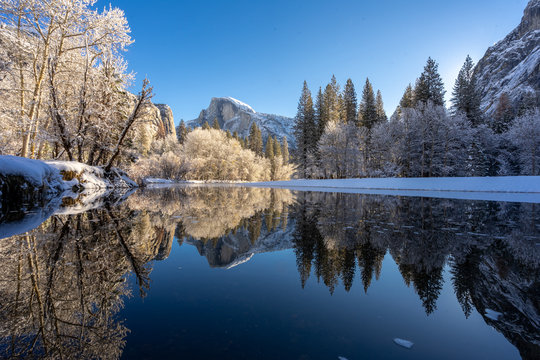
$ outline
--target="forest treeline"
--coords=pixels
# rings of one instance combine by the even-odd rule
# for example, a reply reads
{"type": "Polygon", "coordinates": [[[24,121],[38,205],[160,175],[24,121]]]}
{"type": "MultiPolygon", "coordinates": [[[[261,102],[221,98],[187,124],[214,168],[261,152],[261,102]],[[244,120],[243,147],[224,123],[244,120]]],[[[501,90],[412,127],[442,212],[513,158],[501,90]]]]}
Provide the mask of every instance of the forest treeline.
{"type": "Polygon", "coordinates": [[[456,81],[452,94],[452,107],[447,111],[444,99],[445,90],[435,62],[430,58],[416,83],[407,87],[398,107],[389,120],[384,111],[382,94],[366,80],[359,100],[353,82],[349,79],[342,90],[335,77],[313,97],[305,82],[295,120],[296,147],[292,163],[285,154],[289,151],[285,139],[262,139],[257,124],[253,124],[247,139],[206,125],[191,132],[181,122],[177,139],[153,128],[152,118],[158,110],[152,103],[153,89],[146,79],[137,96],[126,90],[133,84],[134,74],[129,72],[123,54],[133,41],[124,11],[111,7],[96,11],[93,0],[72,1],[14,0],[0,2],[0,154],[40,159],[72,160],[109,169],[114,165],[129,170],[132,177],[166,177],[172,179],[259,181],[289,179],[293,173],[302,178],[471,176],[516,175],[540,175],[540,112],[525,98],[516,112],[507,94],[500,95],[494,116],[485,116],[480,105],[481,92],[477,87],[473,61],[468,57],[456,81]]]}
{"type": "Polygon", "coordinates": [[[402,177],[480,176],[515,175],[540,175],[540,110],[525,98],[516,112],[510,104],[508,94],[503,93],[498,100],[494,116],[485,115],[481,107],[481,93],[478,87],[472,59],[468,56],[456,80],[452,93],[450,109],[446,109],[444,84],[438,72],[438,64],[430,57],[415,85],[408,85],[396,110],[389,120],[385,114],[381,92],[375,93],[370,80],[366,79],[359,101],[352,80],[348,79],[342,91],[334,76],[324,90],[319,89],[314,100],[308,85],[304,82],[295,119],[295,133],[297,148],[295,159],[298,165],[298,176],[304,178],[402,177]]]}

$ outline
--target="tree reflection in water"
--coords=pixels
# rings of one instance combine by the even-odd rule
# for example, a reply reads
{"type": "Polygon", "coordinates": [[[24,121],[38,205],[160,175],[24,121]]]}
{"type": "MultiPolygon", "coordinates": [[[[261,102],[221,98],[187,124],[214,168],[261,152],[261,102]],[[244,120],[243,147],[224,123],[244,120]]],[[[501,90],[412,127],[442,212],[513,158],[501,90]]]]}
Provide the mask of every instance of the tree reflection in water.
{"type": "Polygon", "coordinates": [[[540,210],[536,204],[449,200],[417,198],[323,193],[298,193],[296,209],[292,211],[296,224],[294,235],[294,246],[302,287],[312,274],[323,281],[332,294],[340,279],[346,291],[350,290],[356,273],[366,293],[373,279],[379,279],[384,256],[389,253],[397,265],[406,284],[413,287],[428,315],[435,311],[443,283],[443,271],[448,266],[456,297],[467,318],[475,308],[481,314],[485,314],[487,308],[504,314],[497,322],[483,315],[486,322],[496,328],[517,347],[524,359],[536,359],[540,357],[540,226],[540,210]]]}
{"type": "Polygon", "coordinates": [[[329,193],[294,193],[284,190],[226,187],[191,186],[139,191],[120,205],[109,206],[75,215],[54,215],[31,232],[0,241],[0,352],[6,358],[34,357],[57,358],[117,358],[121,355],[128,330],[118,317],[124,298],[131,293],[125,278],[132,273],[137,280],[139,296],[144,296],[149,287],[153,260],[164,260],[169,256],[175,236],[179,244],[192,244],[212,267],[232,267],[249,260],[255,254],[287,249],[294,251],[302,288],[313,277],[323,282],[331,294],[341,285],[348,292],[356,282],[367,293],[374,279],[379,279],[384,258],[390,256],[395,261],[405,283],[417,293],[426,314],[435,313],[444,280],[443,274],[448,269],[456,297],[467,318],[475,309],[482,315],[489,308],[504,315],[497,321],[484,318],[518,348],[523,358],[538,358],[540,351],[540,259],[539,239],[540,212],[535,204],[451,200],[329,193]]]}

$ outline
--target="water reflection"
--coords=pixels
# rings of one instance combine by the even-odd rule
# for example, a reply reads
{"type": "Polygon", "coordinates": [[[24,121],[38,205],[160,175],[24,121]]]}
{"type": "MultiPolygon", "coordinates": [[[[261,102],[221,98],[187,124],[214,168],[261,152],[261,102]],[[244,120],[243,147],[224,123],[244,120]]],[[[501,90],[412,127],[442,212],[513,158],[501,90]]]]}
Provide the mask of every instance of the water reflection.
{"type": "Polygon", "coordinates": [[[359,285],[365,293],[380,276],[384,257],[389,254],[397,265],[404,282],[416,293],[427,315],[437,312],[437,301],[444,284],[444,273],[448,270],[456,298],[468,318],[475,310],[484,315],[488,309],[503,314],[497,321],[483,315],[485,322],[499,331],[517,348],[524,359],[538,358],[540,353],[540,212],[536,204],[451,200],[327,193],[295,193],[285,190],[226,187],[180,187],[139,191],[124,202],[72,215],[67,211],[53,215],[32,232],[0,240],[0,355],[9,358],[32,357],[59,358],[118,358],[122,354],[128,331],[118,314],[133,289],[142,297],[149,290],[153,261],[168,259],[175,239],[181,246],[192,245],[214,267],[230,268],[255,259],[257,254],[288,249],[294,250],[300,285],[304,287],[311,279],[319,281],[333,294],[340,285],[347,291],[359,285]],[[139,287],[132,289],[127,285],[126,278],[133,275],[139,287]]]}
{"type": "Polygon", "coordinates": [[[312,273],[333,292],[340,278],[347,292],[351,288],[355,276],[367,293],[373,278],[378,279],[385,253],[391,254],[407,286],[413,287],[428,315],[437,310],[437,300],[443,285],[443,270],[449,266],[454,292],[467,318],[475,308],[482,315],[488,308],[504,314],[496,321],[484,315],[485,321],[499,331],[518,348],[523,358],[538,359],[540,354],[540,212],[536,204],[483,202],[413,198],[357,196],[347,194],[301,193],[297,197],[299,204],[294,214],[297,224],[294,234],[294,245],[302,287],[312,273]]]}

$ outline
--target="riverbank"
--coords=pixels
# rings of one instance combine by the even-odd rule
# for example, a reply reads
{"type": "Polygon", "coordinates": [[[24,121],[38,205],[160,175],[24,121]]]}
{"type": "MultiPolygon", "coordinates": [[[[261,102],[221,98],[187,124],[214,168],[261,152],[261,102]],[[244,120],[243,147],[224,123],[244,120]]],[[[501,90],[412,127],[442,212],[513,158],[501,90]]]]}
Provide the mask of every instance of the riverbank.
{"type": "Polygon", "coordinates": [[[376,194],[402,196],[413,196],[494,201],[512,201],[540,203],[540,176],[510,176],[506,177],[470,177],[436,178],[373,178],[351,179],[311,180],[302,179],[298,180],[268,182],[246,183],[242,185],[246,186],[281,188],[300,191],[334,192],[376,194]]]}

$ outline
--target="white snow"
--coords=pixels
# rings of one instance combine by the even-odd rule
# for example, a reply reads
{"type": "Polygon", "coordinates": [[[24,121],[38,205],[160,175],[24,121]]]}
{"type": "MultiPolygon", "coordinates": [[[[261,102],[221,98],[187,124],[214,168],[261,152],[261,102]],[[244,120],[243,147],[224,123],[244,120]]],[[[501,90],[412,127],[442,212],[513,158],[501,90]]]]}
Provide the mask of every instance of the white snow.
{"type": "Polygon", "coordinates": [[[248,256],[243,256],[238,259],[237,259],[232,263],[225,268],[228,270],[229,270],[242,264],[246,263],[251,260],[251,259],[254,255],[254,253],[250,253],[246,255],[248,256]]]}
{"type": "Polygon", "coordinates": [[[71,162],[65,161],[46,161],[46,164],[61,171],[72,171],[78,174],[80,180],[72,179],[75,180],[70,183],[72,186],[78,184],[85,188],[102,189],[109,187],[109,183],[105,180],[104,175],[103,169],[72,161],[71,162]]]}
{"type": "Polygon", "coordinates": [[[514,176],[510,177],[471,177],[437,178],[373,178],[351,179],[319,180],[298,180],[250,183],[242,184],[246,186],[286,188],[291,190],[310,191],[356,193],[372,194],[431,197],[477,200],[510,201],[540,203],[540,176],[514,176]]]}
{"type": "Polygon", "coordinates": [[[243,110],[246,111],[250,112],[255,113],[254,109],[252,107],[245,103],[241,101],[231,97],[226,97],[224,98],[232,102],[237,106],[243,110]]]}
{"type": "Polygon", "coordinates": [[[175,183],[173,180],[157,178],[145,178],[144,181],[144,183],[151,184],[171,184],[175,183]]]}
{"type": "Polygon", "coordinates": [[[0,156],[0,174],[10,176],[23,176],[28,182],[37,187],[46,187],[54,189],[62,189],[63,187],[60,174],[58,170],[49,166],[42,161],[19,157],[7,155],[5,156],[0,156]]]}
{"type": "Polygon", "coordinates": [[[491,309],[485,309],[485,316],[490,319],[494,321],[498,321],[499,319],[503,314],[499,312],[495,311],[491,309]]]}
{"type": "Polygon", "coordinates": [[[410,349],[413,347],[414,343],[410,341],[398,338],[394,338],[393,341],[398,345],[405,348],[410,349]]]}

